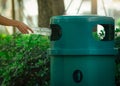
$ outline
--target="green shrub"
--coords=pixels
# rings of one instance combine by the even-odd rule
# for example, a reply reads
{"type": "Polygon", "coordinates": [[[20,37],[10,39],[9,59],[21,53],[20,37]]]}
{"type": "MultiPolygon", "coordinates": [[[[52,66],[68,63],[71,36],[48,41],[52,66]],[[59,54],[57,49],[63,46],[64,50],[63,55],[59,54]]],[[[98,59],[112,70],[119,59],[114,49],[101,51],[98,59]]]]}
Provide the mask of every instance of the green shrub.
{"type": "Polygon", "coordinates": [[[118,48],[118,52],[119,51],[117,56],[116,57],[116,86],[120,86],[120,37],[116,37],[115,42],[115,47],[118,48]]]}
{"type": "Polygon", "coordinates": [[[47,36],[35,35],[36,34],[27,35],[17,34],[13,35],[9,35],[1,34],[0,37],[0,86],[49,86],[49,79],[50,81],[49,72],[49,58],[46,53],[46,52],[49,47],[49,40],[47,36]]]}

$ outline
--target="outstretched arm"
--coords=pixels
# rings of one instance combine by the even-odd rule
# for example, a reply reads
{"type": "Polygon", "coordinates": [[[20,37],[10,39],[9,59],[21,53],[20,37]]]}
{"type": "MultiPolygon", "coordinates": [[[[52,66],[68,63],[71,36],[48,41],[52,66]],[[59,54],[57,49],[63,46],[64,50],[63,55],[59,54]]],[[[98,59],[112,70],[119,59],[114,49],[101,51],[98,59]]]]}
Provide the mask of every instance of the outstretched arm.
{"type": "Polygon", "coordinates": [[[10,26],[17,27],[20,32],[25,33],[23,34],[29,33],[30,30],[33,34],[33,32],[27,25],[22,22],[15,20],[9,19],[0,15],[0,24],[3,25],[10,26]]]}

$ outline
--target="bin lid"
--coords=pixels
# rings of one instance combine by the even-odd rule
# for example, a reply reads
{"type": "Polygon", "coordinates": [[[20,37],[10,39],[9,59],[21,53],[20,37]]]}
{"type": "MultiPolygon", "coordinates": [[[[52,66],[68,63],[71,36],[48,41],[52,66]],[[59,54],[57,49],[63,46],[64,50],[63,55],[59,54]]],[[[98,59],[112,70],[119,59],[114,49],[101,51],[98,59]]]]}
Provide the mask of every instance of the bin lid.
{"type": "MultiPolygon", "coordinates": [[[[55,16],[51,18],[51,24],[58,24],[62,26],[63,36],[64,34],[65,39],[62,39],[58,41],[54,41],[53,45],[55,45],[55,46],[48,50],[49,54],[54,55],[115,55],[117,54],[117,50],[116,49],[115,50],[113,45],[114,45],[113,41],[105,42],[99,42],[95,40],[92,39],[94,38],[89,39],[88,37],[85,41],[86,43],[90,42],[88,43],[94,42],[93,46],[95,45],[98,46],[96,45],[106,46],[104,47],[97,48],[93,47],[89,44],[90,45],[87,45],[92,47],[85,47],[85,48],[84,50],[82,46],[86,45],[84,43],[84,41],[82,42],[77,40],[80,40],[79,39],[78,37],[77,39],[74,41],[78,41],[79,42],[76,42],[78,43],[74,45],[80,45],[78,46],[73,47],[74,42],[68,41],[66,41],[66,45],[65,44],[63,48],[63,44],[60,45],[60,43],[64,42],[66,39],[69,40],[68,37],[74,39],[74,38],[71,34],[74,29],[73,26],[71,32],[67,33],[69,32],[65,31],[69,29],[65,29],[65,27],[67,25],[67,26],[71,27],[69,26],[69,22],[71,22],[76,24],[76,22],[84,22],[82,23],[86,22],[90,23],[89,26],[90,27],[94,26],[94,24],[93,23],[98,22],[104,24],[113,24],[114,26],[114,19],[111,17],[102,16],[94,15],[86,15],[82,16],[84,15],[75,16],[71,15],[73,16],[55,16]],[[66,46],[69,42],[70,43],[69,46],[66,46]],[[65,25],[64,23],[67,22],[68,22],[68,23],[65,25]]],[[[90,28],[85,29],[90,31],[88,32],[92,32],[93,31],[88,29],[90,28]]],[[[87,35],[92,37],[92,33],[89,34],[87,35]]],[[[81,28],[79,32],[81,32],[84,30],[82,29],[81,28]]],[[[83,34],[82,37],[87,37],[82,33],[83,34]]],[[[77,33],[77,29],[76,32],[76,34],[78,34],[80,33],[77,33]]],[[[81,25],[80,27],[82,27],[81,25]]],[[[78,24],[80,23],[77,23],[78,24]]]]}
{"type": "Polygon", "coordinates": [[[52,22],[56,22],[60,21],[58,22],[63,21],[70,21],[68,22],[73,21],[79,21],[77,20],[82,21],[83,19],[84,23],[86,21],[91,21],[89,22],[96,21],[101,21],[99,20],[103,21],[101,20],[112,22],[112,24],[114,19],[111,17],[106,16],[92,15],[77,15],[79,16],[75,15],[62,15],[60,16],[55,16],[51,17],[50,21],[52,22]]]}

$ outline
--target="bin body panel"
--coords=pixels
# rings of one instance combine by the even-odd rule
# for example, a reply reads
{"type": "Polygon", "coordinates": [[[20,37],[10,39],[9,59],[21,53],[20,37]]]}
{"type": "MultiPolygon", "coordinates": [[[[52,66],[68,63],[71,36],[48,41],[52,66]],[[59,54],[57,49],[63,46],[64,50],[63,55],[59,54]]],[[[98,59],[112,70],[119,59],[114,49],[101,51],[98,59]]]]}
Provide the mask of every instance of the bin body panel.
{"type": "Polygon", "coordinates": [[[115,73],[115,63],[114,56],[102,56],[102,59],[101,56],[54,56],[56,57],[51,57],[51,64],[52,62],[51,67],[51,86],[115,86],[115,75],[114,77],[115,73]],[[81,82],[77,83],[73,80],[73,72],[76,70],[81,70],[82,74],[83,74],[83,78],[82,78],[81,82]]]}

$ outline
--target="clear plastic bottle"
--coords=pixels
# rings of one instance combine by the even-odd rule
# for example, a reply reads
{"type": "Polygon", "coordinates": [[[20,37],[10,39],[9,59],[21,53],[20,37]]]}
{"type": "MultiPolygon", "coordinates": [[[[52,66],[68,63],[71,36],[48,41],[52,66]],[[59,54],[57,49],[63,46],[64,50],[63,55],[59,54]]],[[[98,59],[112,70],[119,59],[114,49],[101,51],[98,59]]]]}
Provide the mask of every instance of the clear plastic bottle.
{"type": "Polygon", "coordinates": [[[51,29],[50,28],[40,27],[36,27],[32,28],[32,29],[34,33],[32,34],[38,34],[48,36],[52,35],[51,34],[51,29]]]}

